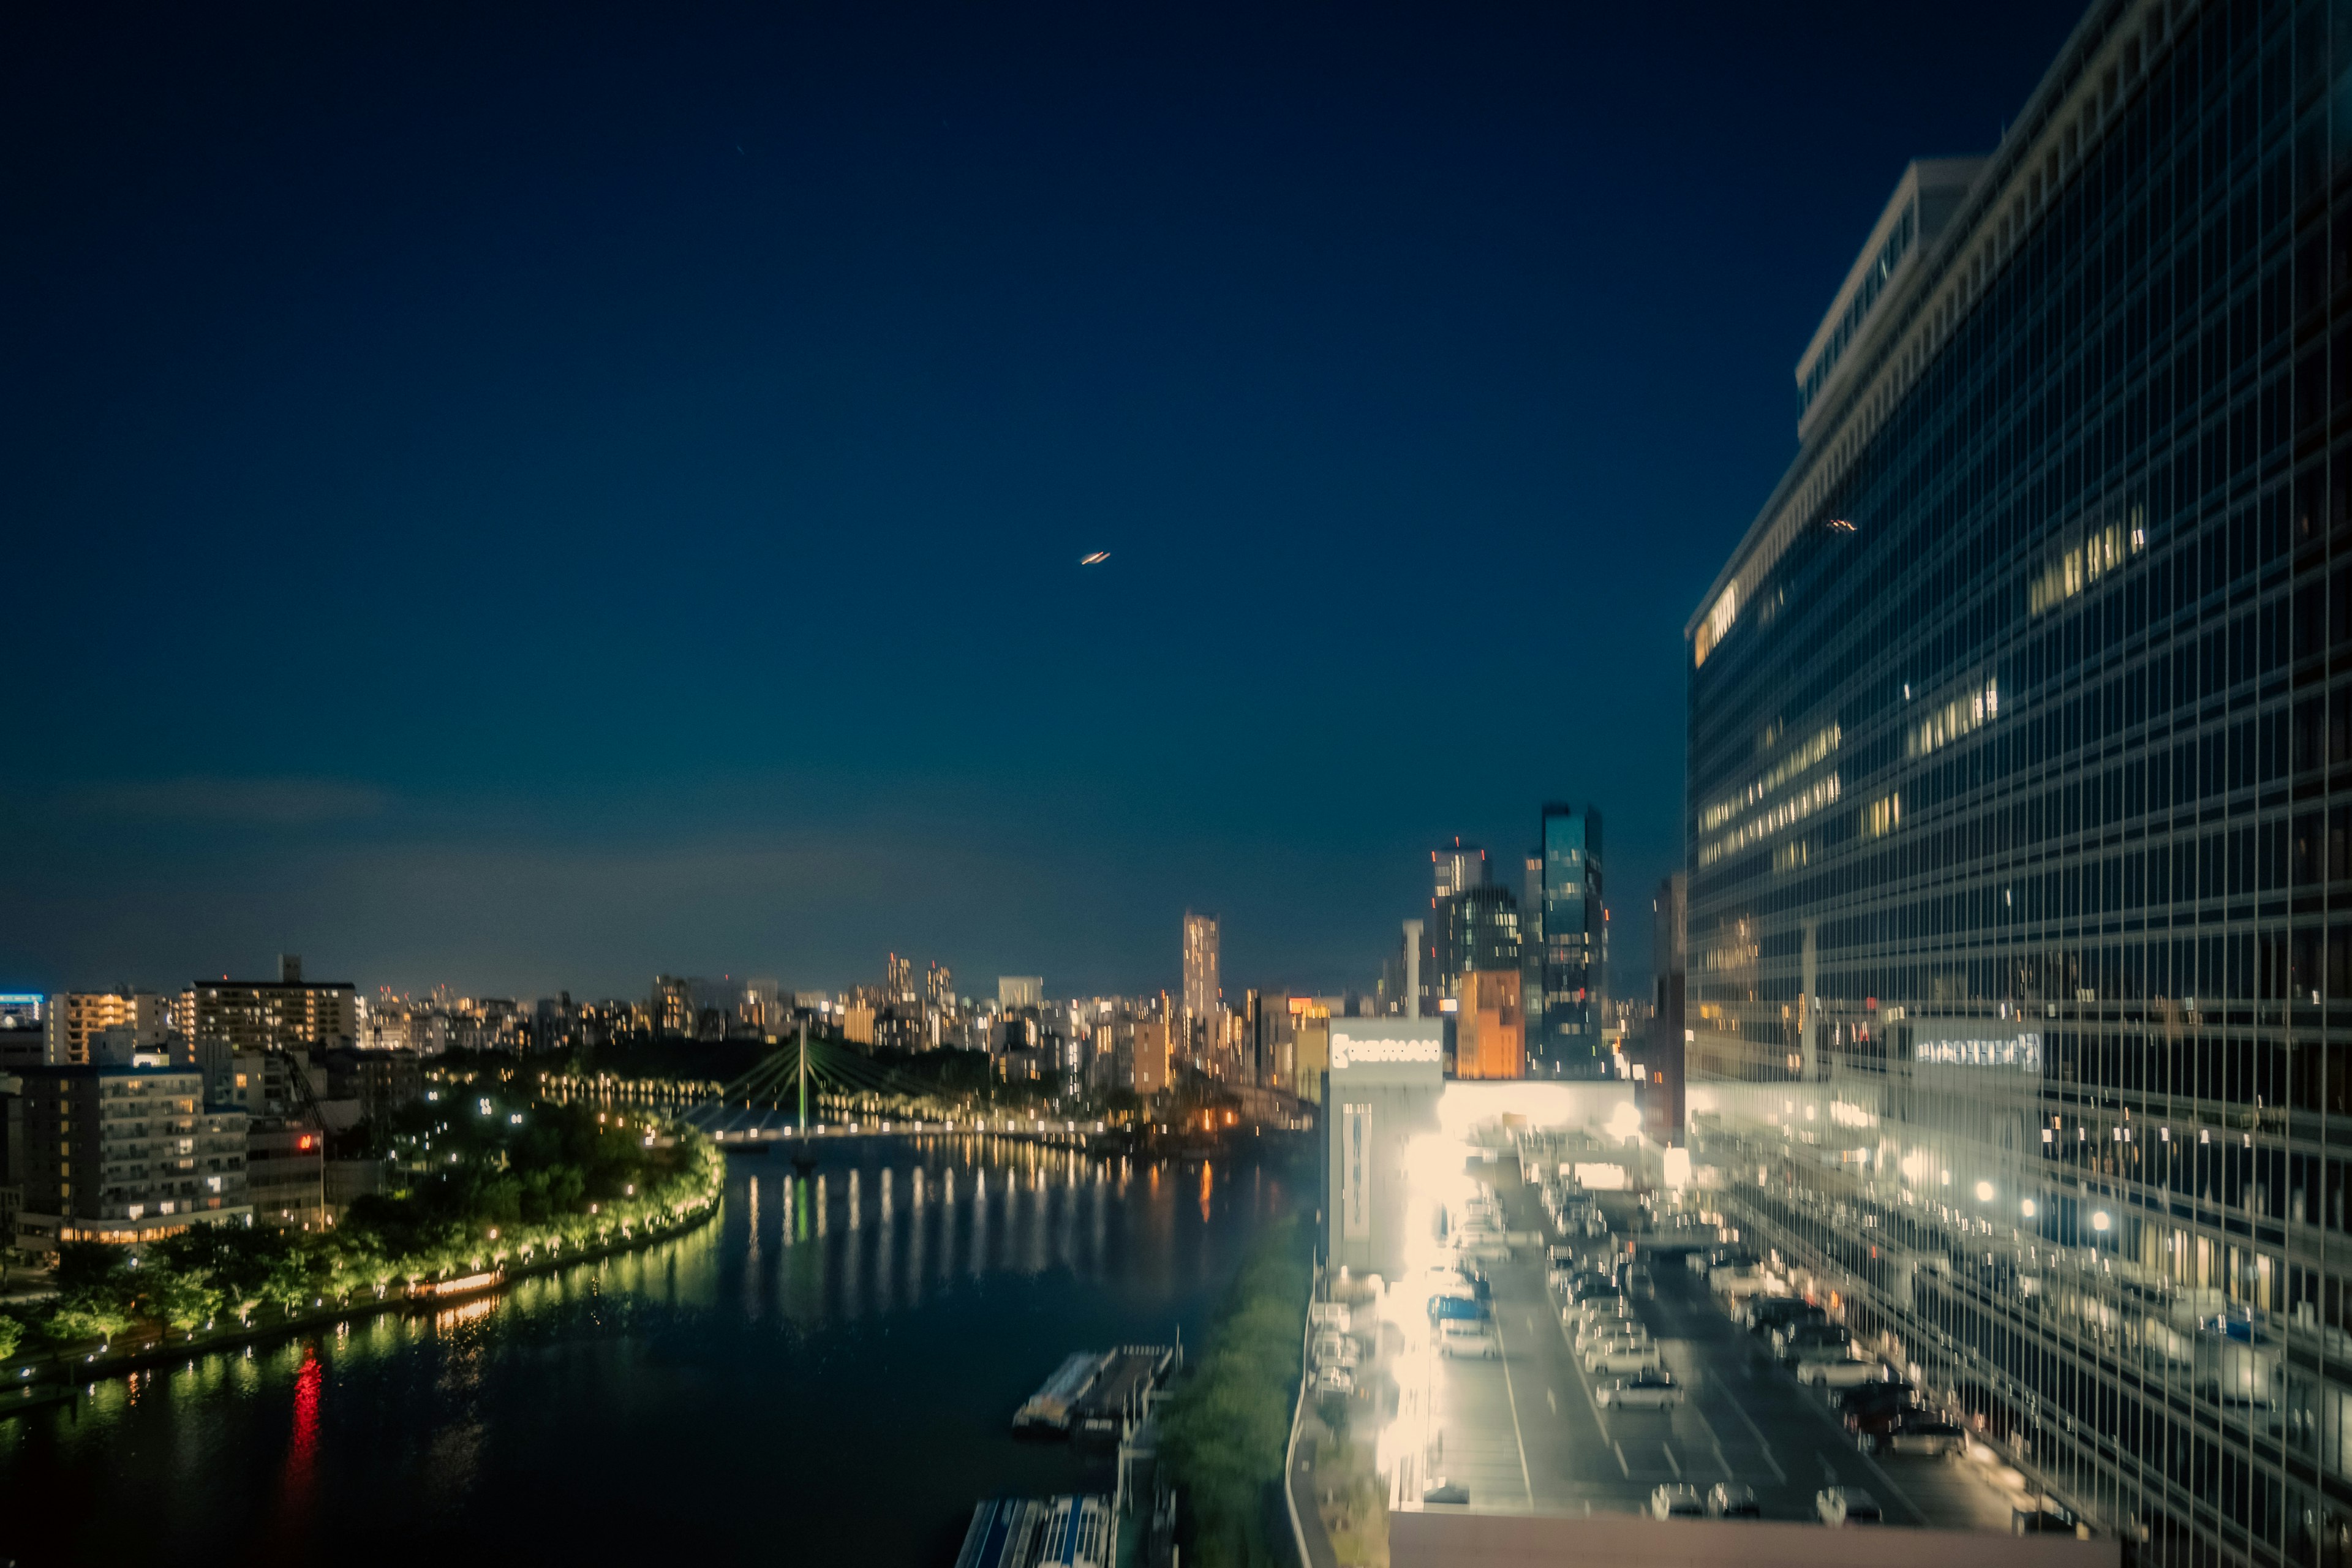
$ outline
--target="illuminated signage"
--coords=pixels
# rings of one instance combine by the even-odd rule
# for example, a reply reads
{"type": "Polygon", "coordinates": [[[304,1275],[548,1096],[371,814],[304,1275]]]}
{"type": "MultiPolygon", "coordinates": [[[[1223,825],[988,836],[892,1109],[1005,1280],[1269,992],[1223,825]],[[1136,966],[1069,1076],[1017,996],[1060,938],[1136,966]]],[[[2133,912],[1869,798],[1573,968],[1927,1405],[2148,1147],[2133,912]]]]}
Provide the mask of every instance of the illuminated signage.
{"type": "Polygon", "coordinates": [[[1915,1034],[1914,1058],[1920,1063],[2015,1069],[2039,1074],[2042,1061],[2042,1037],[2039,1032],[2027,1031],[2010,1036],[1969,1035],[1942,1037],[1915,1034]]]}
{"type": "Polygon", "coordinates": [[[41,1026],[44,996],[39,994],[0,994],[0,1029],[37,1028],[41,1026]]]}
{"type": "Polygon", "coordinates": [[[1334,1031],[1331,1041],[1331,1066],[1335,1070],[1366,1064],[1438,1064],[1441,1059],[1441,1041],[1436,1038],[1360,1038],[1334,1031]]]}

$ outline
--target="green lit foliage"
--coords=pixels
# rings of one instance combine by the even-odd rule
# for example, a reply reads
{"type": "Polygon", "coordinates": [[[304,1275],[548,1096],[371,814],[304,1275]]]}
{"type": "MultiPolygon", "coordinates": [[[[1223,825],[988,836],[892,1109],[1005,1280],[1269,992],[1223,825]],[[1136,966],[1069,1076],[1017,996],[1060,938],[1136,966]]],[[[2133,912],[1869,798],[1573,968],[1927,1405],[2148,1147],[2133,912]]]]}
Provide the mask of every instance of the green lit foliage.
{"type": "Polygon", "coordinates": [[[1192,1539],[1184,1560],[1211,1568],[1253,1568],[1288,1562],[1288,1553],[1267,1540],[1271,1489],[1281,1485],[1312,1274],[1307,1232],[1296,1216],[1270,1225],[1260,1234],[1240,1272],[1206,1348],[1166,1406],[1161,1416],[1162,1449],[1189,1512],[1192,1539]]]}
{"type": "MultiPolygon", "coordinates": [[[[333,1231],[298,1233],[247,1226],[201,1224],[147,1246],[135,1259],[128,1249],[99,1243],[68,1243],[60,1254],[58,1297],[31,1316],[43,1342],[60,1351],[110,1340],[141,1319],[184,1333],[226,1314],[244,1323],[264,1306],[290,1317],[321,1301],[345,1302],[356,1294],[378,1299],[405,1282],[470,1273],[525,1258],[535,1260],[627,1239],[682,1220],[717,1202],[724,1159],[707,1139],[688,1131],[648,1144],[642,1117],[625,1127],[614,1114],[460,1088],[403,1108],[390,1120],[394,1148],[412,1168],[398,1191],[360,1198],[333,1231]]],[[[22,1327],[13,1317],[5,1330],[11,1349],[22,1327]]]]}

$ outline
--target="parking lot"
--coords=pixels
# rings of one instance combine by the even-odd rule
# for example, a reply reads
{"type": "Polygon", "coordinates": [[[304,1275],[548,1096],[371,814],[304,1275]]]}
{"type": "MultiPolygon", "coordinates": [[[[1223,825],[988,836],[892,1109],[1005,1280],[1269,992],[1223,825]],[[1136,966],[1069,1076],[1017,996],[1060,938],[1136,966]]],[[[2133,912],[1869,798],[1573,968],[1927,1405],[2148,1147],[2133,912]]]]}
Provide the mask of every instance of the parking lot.
{"type": "MultiPolygon", "coordinates": [[[[1832,1484],[1866,1489],[1881,1501],[1889,1523],[2008,1531],[2012,1497],[1995,1479],[1996,1467],[1970,1460],[1861,1454],[1814,1390],[1804,1388],[1727,1315],[1677,1257],[1655,1261],[1656,1296],[1633,1303],[1687,1398],[1669,1411],[1602,1409],[1592,1396],[1599,1381],[1579,1366],[1557,1304],[1544,1287],[1542,1247],[1519,1246],[1513,1259],[1488,1264],[1498,1358],[1466,1361],[1428,1354],[1409,1321],[1385,1361],[1396,1381],[1395,1507],[1412,1509],[1439,1479],[1463,1489],[1473,1511],[1638,1511],[1660,1483],[1742,1483],[1753,1489],[1767,1518],[1812,1520],[1816,1490],[1832,1484]]],[[[1522,1187],[1501,1194],[1511,1230],[1549,1236],[1538,1200],[1522,1187]]]]}

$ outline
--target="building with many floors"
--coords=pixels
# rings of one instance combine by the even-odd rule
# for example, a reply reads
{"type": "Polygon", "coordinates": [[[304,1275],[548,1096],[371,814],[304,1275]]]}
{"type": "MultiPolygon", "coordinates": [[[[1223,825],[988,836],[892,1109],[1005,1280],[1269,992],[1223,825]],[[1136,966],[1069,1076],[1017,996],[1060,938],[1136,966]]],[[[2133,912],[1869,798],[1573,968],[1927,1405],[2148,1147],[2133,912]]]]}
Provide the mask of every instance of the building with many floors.
{"type": "Polygon", "coordinates": [[[1797,366],[1801,447],[1688,625],[1686,1057],[1690,1142],[1727,1221],[1836,1302],[1863,1339],[1992,1440],[2041,1488],[2155,1563],[2337,1564],[2352,1558],[2352,29],[2334,0],[2098,0],[1989,158],[1916,163],[1905,174],[1797,366]]]}
{"type": "Polygon", "coordinates": [[[251,1212],[246,1194],[246,1116],[238,1111],[211,1111],[205,1107],[202,1076],[192,1068],[92,1062],[23,1068],[18,1109],[23,1142],[17,1245],[26,1251],[53,1254],[63,1241],[91,1240],[128,1243],[158,1239],[194,1223],[245,1223],[251,1212]]]}

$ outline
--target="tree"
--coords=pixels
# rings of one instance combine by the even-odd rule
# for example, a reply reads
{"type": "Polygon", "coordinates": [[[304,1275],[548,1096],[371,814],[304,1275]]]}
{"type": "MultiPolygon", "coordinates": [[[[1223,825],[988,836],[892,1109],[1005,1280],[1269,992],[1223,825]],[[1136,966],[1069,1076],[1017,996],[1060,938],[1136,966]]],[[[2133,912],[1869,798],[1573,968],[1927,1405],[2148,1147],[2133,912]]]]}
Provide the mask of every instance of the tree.
{"type": "Polygon", "coordinates": [[[0,1313],[0,1361],[4,1361],[14,1355],[23,1337],[24,1325],[16,1317],[6,1313],[0,1313]]]}
{"type": "Polygon", "coordinates": [[[206,1277],[157,1263],[146,1268],[142,1300],[150,1313],[173,1329],[185,1332],[214,1320],[224,1301],[224,1292],[206,1277]]]}

